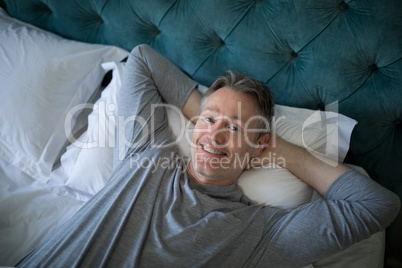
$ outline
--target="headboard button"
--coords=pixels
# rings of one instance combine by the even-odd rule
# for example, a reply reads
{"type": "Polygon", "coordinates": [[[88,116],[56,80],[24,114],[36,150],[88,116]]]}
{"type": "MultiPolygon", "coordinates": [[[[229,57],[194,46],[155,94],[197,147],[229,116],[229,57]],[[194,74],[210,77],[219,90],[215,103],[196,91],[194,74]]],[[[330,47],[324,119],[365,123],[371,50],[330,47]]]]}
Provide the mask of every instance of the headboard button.
{"type": "Polygon", "coordinates": [[[153,34],[155,36],[157,36],[161,34],[161,30],[155,26],[155,28],[153,34]]]}
{"type": "Polygon", "coordinates": [[[214,51],[219,51],[223,48],[224,48],[226,44],[224,40],[216,34],[212,35],[207,39],[209,39],[208,43],[211,45],[211,49],[216,50],[214,51]]]}
{"type": "Polygon", "coordinates": [[[223,48],[225,45],[225,41],[220,38],[219,37],[216,41],[216,47],[219,49],[223,48]]]}
{"type": "Polygon", "coordinates": [[[299,55],[298,54],[297,52],[293,51],[291,53],[291,58],[293,59],[297,59],[299,55]]]}
{"type": "Polygon", "coordinates": [[[39,2],[38,7],[38,9],[42,11],[44,14],[48,14],[48,15],[53,13],[53,12],[47,4],[43,2],[39,2]]]}
{"type": "Polygon", "coordinates": [[[368,68],[368,69],[370,73],[373,72],[377,71],[379,69],[377,65],[375,63],[371,64],[368,68]]]}
{"type": "Polygon", "coordinates": [[[317,108],[321,111],[325,111],[326,110],[326,106],[324,102],[321,102],[317,104],[317,108]]]}
{"type": "Polygon", "coordinates": [[[338,4],[340,10],[342,11],[346,11],[349,7],[347,3],[344,1],[340,3],[339,2],[339,6],[338,4]]]}

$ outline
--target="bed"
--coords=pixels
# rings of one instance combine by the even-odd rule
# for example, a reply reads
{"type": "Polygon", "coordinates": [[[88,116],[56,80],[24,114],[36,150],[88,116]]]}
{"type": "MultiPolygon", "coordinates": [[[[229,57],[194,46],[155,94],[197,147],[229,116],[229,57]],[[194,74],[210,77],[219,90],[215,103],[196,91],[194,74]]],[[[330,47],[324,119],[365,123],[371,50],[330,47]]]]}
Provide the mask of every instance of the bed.
{"type": "MultiPolygon", "coordinates": [[[[273,90],[277,104],[274,129],[283,138],[333,160],[346,162],[402,197],[402,152],[402,91],[402,3],[398,1],[343,1],[337,0],[303,1],[275,0],[210,1],[204,0],[172,1],[167,0],[129,1],[82,0],[78,1],[2,0],[0,4],[0,100],[2,109],[0,125],[0,266],[12,266],[59,227],[104,186],[111,171],[113,156],[116,101],[124,68],[124,60],[131,49],[140,44],[148,44],[170,60],[198,83],[201,92],[228,69],[244,72],[266,83],[273,90]]],[[[295,207],[320,197],[309,187],[298,180],[285,169],[271,167],[244,172],[238,184],[253,201],[286,208],[295,207]]],[[[309,267],[384,267],[384,254],[396,250],[385,246],[392,236],[383,231],[333,256],[312,263],[309,267]]],[[[188,138],[191,132],[191,123],[183,122],[176,110],[168,112],[169,124],[178,141],[181,154],[188,154],[188,138]]],[[[395,224],[392,229],[401,228],[395,224]]]]}

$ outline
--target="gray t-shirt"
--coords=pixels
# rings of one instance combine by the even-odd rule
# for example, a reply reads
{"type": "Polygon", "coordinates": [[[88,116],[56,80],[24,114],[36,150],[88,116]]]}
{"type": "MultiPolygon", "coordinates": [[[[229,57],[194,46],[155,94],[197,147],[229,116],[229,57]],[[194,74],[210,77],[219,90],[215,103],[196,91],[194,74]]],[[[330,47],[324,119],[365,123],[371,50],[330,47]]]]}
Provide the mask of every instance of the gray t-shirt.
{"type": "Polygon", "coordinates": [[[118,113],[122,118],[131,120],[121,121],[118,143],[128,145],[116,147],[113,174],[105,187],[90,200],[46,242],[38,247],[20,262],[19,266],[71,267],[75,266],[90,267],[285,267],[304,265],[336,252],[386,227],[394,218],[399,210],[399,199],[392,193],[356,171],[348,171],[335,181],[322,199],[290,210],[251,204],[236,185],[224,186],[197,186],[186,173],[186,162],[178,156],[176,146],[165,146],[173,140],[168,127],[165,110],[151,105],[164,101],[182,107],[196,84],[160,55],[147,46],[140,46],[133,50],[127,63],[121,90],[119,94],[118,113]]]}

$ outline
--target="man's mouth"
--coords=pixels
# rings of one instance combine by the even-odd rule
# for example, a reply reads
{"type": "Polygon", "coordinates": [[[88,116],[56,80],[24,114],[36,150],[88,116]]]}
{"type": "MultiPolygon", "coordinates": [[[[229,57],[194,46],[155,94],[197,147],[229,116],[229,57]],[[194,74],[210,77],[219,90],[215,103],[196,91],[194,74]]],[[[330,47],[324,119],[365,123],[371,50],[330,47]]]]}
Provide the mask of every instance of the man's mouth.
{"type": "Polygon", "coordinates": [[[211,148],[207,146],[203,145],[201,145],[202,149],[209,153],[220,155],[226,155],[225,153],[218,151],[214,150],[211,148]]]}

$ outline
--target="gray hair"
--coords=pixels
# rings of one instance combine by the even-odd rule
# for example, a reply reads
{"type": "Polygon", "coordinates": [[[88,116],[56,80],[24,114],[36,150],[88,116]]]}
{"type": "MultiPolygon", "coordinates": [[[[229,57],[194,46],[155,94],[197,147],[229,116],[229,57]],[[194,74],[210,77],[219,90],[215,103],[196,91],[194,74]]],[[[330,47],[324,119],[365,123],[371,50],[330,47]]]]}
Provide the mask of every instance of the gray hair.
{"type": "Polygon", "coordinates": [[[236,92],[248,94],[254,96],[258,102],[260,110],[261,115],[264,120],[259,120],[259,129],[264,129],[257,135],[257,139],[265,133],[269,133],[271,129],[272,125],[272,119],[274,115],[274,102],[273,95],[269,87],[262,83],[262,82],[250,77],[249,77],[242,73],[232,72],[234,71],[227,71],[228,75],[218,78],[212,85],[205,93],[202,100],[201,105],[201,112],[209,96],[216,91],[221,88],[226,87],[236,92]]]}

